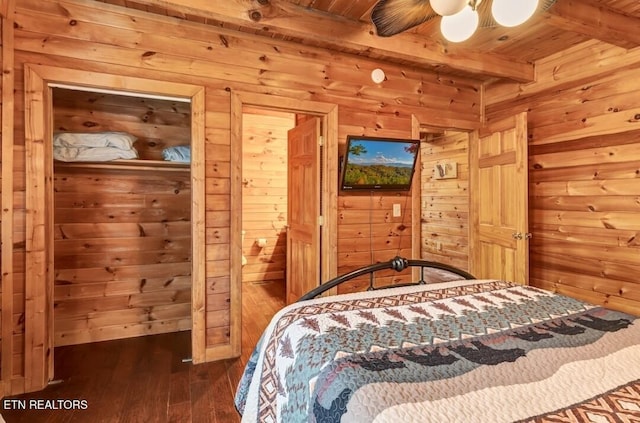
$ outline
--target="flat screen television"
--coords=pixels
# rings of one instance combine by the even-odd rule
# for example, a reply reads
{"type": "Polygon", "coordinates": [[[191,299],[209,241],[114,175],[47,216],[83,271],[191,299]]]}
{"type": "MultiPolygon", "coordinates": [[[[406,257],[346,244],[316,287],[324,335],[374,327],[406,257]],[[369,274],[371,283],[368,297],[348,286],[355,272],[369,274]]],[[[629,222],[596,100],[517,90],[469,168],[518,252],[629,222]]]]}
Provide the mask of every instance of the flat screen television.
{"type": "Polygon", "coordinates": [[[410,190],[411,183],[415,168],[416,160],[419,150],[419,140],[372,137],[362,136],[347,136],[347,149],[342,163],[340,188],[344,191],[365,190],[375,190],[406,191],[410,190]]]}

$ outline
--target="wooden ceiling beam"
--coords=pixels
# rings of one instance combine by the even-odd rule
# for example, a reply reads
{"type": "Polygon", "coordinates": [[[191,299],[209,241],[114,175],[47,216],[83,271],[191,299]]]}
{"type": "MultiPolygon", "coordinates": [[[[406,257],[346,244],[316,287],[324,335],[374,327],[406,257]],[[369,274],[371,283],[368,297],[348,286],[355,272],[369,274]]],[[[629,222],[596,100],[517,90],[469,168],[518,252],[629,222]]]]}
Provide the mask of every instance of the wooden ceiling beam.
{"type": "Polygon", "coordinates": [[[533,64],[520,62],[494,54],[481,53],[456,47],[448,47],[438,42],[408,33],[399,34],[388,38],[377,36],[372,24],[366,24],[297,5],[283,0],[230,0],[213,2],[209,0],[135,0],[141,4],[164,7],[172,11],[199,16],[284,36],[321,42],[329,48],[333,46],[361,51],[366,50],[382,58],[405,61],[437,71],[442,70],[461,72],[482,79],[489,77],[504,78],[520,82],[532,82],[535,78],[535,70],[533,64]]]}
{"type": "Polygon", "coordinates": [[[546,12],[546,18],[549,24],[565,30],[582,34],[627,49],[636,47],[640,45],[640,19],[617,12],[591,0],[559,0],[546,12]]]}

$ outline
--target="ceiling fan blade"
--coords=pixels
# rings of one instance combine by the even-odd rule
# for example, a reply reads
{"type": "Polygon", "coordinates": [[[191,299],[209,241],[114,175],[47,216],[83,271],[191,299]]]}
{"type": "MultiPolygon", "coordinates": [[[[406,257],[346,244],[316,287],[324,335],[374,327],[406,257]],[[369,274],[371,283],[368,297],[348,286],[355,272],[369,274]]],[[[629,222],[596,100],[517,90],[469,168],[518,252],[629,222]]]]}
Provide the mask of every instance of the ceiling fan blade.
{"type": "Polygon", "coordinates": [[[371,14],[371,18],[377,32],[377,36],[388,37],[397,34],[427,21],[438,16],[433,10],[430,5],[429,0],[380,0],[374,7],[371,14]]]}

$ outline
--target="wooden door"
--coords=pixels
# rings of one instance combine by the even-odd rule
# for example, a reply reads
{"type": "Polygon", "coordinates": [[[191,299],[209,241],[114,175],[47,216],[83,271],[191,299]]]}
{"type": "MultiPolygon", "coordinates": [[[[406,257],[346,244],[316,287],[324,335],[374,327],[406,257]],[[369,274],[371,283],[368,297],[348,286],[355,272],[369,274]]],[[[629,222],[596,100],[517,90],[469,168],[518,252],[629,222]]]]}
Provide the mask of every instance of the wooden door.
{"type": "Polygon", "coordinates": [[[320,172],[320,119],[312,118],[289,130],[288,137],[288,219],[287,242],[286,295],[288,304],[294,302],[308,291],[320,285],[320,189],[321,185],[320,172]]]}
{"type": "Polygon", "coordinates": [[[471,241],[470,256],[471,273],[480,279],[491,278],[513,281],[522,284],[528,284],[528,240],[530,236],[528,232],[527,132],[526,113],[521,113],[515,116],[493,123],[480,130],[473,133],[470,142],[471,213],[470,224],[470,237],[471,241]]]}

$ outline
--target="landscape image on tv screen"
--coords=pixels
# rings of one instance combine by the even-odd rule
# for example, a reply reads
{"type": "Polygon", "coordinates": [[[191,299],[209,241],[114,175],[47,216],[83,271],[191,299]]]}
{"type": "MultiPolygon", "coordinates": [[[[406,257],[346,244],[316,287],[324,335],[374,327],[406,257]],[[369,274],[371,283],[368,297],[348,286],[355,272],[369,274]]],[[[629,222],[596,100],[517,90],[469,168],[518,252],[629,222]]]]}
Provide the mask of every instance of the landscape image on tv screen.
{"type": "Polygon", "coordinates": [[[347,145],[347,151],[342,182],[342,189],[376,189],[409,190],[411,182],[417,153],[419,149],[419,142],[412,140],[390,140],[366,138],[349,137],[347,145]]]}

